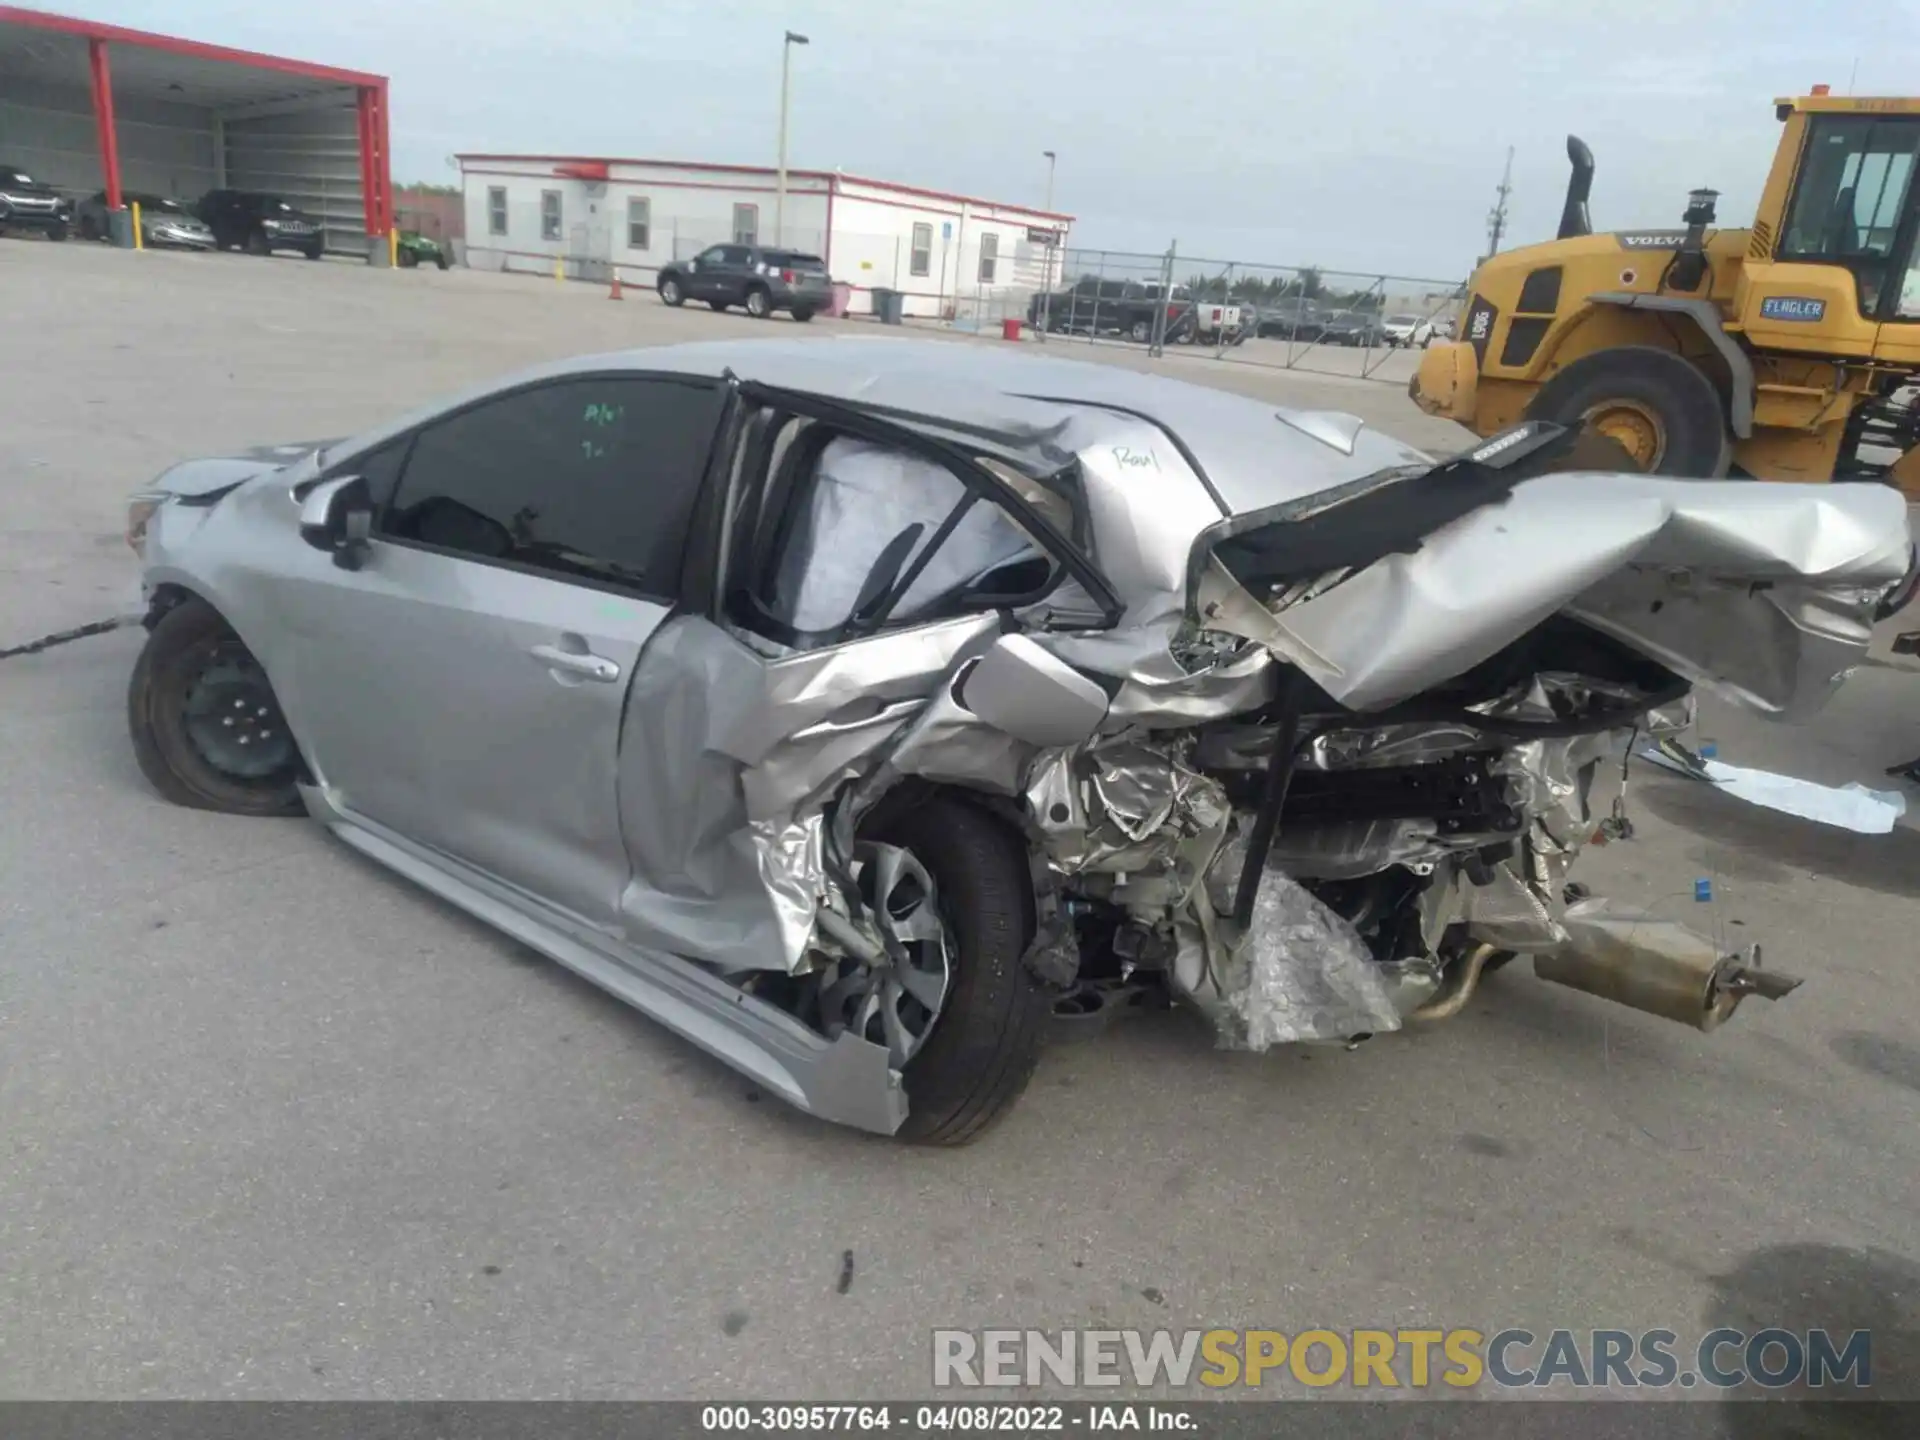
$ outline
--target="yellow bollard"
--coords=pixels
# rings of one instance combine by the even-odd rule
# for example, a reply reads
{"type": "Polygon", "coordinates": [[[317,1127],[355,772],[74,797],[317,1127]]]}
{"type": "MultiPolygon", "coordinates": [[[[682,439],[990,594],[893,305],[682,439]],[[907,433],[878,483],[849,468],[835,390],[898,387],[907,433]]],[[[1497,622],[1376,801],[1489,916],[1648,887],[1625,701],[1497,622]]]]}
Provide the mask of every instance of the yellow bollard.
{"type": "Polygon", "coordinates": [[[131,203],[131,210],[133,247],[137,252],[144,249],[141,221],[141,207],[138,201],[131,203]]]}
{"type": "Polygon", "coordinates": [[[397,268],[397,257],[398,235],[397,228],[391,228],[389,234],[390,268],[397,268]]]}
{"type": "Polygon", "coordinates": [[[560,257],[556,257],[554,269],[554,277],[557,283],[564,281],[564,260],[560,257]]]}

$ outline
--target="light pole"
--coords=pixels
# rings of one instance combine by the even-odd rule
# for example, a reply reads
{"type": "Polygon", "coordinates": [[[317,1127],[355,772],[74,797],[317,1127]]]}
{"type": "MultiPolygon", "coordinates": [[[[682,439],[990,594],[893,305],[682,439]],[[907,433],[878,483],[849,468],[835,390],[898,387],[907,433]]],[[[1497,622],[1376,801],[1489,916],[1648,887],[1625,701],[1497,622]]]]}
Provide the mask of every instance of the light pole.
{"type": "Polygon", "coordinates": [[[808,37],[789,30],[785,32],[782,60],[778,141],[777,176],[775,198],[775,245],[784,244],[784,203],[786,191],[788,113],[791,51],[794,45],[806,45],[810,43],[808,37]]]}
{"type": "Polygon", "coordinates": [[[1048,163],[1046,191],[1045,210],[1051,212],[1053,203],[1054,177],[1057,158],[1056,152],[1049,150],[1041,152],[1048,163]]]}
{"type": "MultiPolygon", "coordinates": [[[[1050,323],[1050,311],[1052,291],[1055,287],[1055,263],[1058,249],[1057,236],[1055,231],[1055,242],[1047,247],[1044,268],[1044,288],[1042,302],[1042,321],[1041,334],[1043,338],[1050,323]]],[[[1047,177],[1044,210],[1048,212],[1048,224],[1051,229],[1055,171],[1057,160],[1056,151],[1044,150],[1043,155],[1047,162],[1047,177]]]]}

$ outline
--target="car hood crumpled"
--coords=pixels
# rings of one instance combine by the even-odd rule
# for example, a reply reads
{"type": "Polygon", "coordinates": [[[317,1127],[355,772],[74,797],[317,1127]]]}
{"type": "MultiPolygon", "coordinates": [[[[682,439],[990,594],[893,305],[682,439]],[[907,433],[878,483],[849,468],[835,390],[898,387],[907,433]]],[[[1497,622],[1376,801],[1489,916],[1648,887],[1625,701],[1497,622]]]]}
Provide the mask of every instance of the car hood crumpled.
{"type": "Polygon", "coordinates": [[[1877,602],[1914,562],[1904,498],[1886,486],[1811,486],[1567,472],[1520,481],[1504,499],[1469,511],[1425,536],[1407,552],[1387,554],[1318,588],[1286,586],[1280,596],[1242,566],[1238,584],[1218,566],[1196,565],[1194,605],[1239,617],[1207,625],[1251,638],[1304,667],[1321,688],[1348,708],[1371,711],[1410,698],[1482,661],[1559,611],[1624,641],[1686,678],[1775,717],[1797,717],[1818,708],[1864,654],[1877,602]]]}
{"type": "Polygon", "coordinates": [[[226,456],[194,459],[177,464],[160,474],[147,489],[179,499],[204,498],[218,495],[262,474],[308,464],[336,440],[293,442],[243,449],[226,456]]]}

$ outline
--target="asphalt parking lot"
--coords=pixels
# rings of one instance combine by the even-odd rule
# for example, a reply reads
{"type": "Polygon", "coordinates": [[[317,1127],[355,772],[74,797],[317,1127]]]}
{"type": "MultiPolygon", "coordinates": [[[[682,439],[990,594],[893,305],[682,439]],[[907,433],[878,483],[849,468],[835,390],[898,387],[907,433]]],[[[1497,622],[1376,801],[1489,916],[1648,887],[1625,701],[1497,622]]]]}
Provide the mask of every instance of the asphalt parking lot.
{"type": "MultiPolygon", "coordinates": [[[[1595,889],[1653,903],[1809,977],[1801,991],[1706,1036],[1503,970],[1456,1022],[1342,1051],[1221,1054],[1200,1022],[1155,1015],[1050,1051],[1022,1105],[975,1147],[929,1153],[839,1131],[791,1112],[657,1026],[295,821],[246,821],[169,808],[141,781],[126,740],[123,692],[140,633],[123,631],[0,664],[0,1397],[905,1397],[927,1392],[933,1326],[1667,1328],[1691,1335],[1714,1325],[1873,1328],[1876,1388],[1920,1397],[1920,977],[1915,964],[1920,842],[1912,814],[1890,835],[1867,838],[1772,814],[1640,768],[1629,792],[1638,838],[1590,853],[1578,874],[1595,889]]],[[[767,324],[544,280],[0,242],[0,648],[126,609],[135,569],[120,534],[124,495],[176,457],[347,433],[503,369],[566,353],[765,330],[767,324]]],[[[1813,727],[1789,732],[1705,703],[1701,728],[1729,762],[1893,788],[1880,770],[1920,751],[1920,670],[1876,664],[1813,727]]],[[[1348,408],[1418,444],[1458,445],[1461,433],[1413,413],[1399,386],[1109,347],[1072,347],[1103,362],[1150,366],[1286,403],[1348,408]]],[[[820,337],[874,326],[817,320],[820,337]]]]}

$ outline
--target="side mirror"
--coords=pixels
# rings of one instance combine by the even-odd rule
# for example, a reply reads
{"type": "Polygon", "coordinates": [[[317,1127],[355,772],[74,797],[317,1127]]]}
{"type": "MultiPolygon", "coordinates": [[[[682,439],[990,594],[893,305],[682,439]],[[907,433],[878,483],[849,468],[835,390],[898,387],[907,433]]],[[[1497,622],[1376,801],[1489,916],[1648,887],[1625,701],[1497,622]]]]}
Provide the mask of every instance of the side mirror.
{"type": "Polygon", "coordinates": [[[696,271],[699,267],[699,262],[697,258],[686,261],[686,267],[689,272],[696,271]]]}
{"type": "Polygon", "coordinates": [[[1015,738],[1045,748],[1072,746],[1089,739],[1107,714],[1108,698],[1105,690],[1022,634],[1003,635],[960,680],[956,699],[976,717],[1015,738]]]}
{"type": "Polygon", "coordinates": [[[358,476],[344,476],[323,481],[308,492],[302,502],[299,523],[301,538],[317,549],[330,552],[337,566],[350,570],[360,569],[370,538],[372,514],[371,498],[365,480],[358,476]]]}

